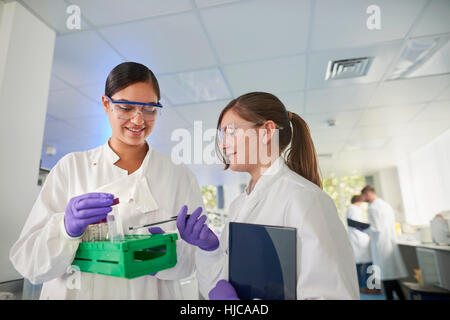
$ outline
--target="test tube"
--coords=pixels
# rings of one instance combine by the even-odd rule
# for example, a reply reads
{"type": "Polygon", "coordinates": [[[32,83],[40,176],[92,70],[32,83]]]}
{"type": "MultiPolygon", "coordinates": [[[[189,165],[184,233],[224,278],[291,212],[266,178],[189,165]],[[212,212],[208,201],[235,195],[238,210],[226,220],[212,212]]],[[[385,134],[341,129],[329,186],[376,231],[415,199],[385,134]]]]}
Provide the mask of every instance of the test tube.
{"type": "Polygon", "coordinates": [[[119,241],[124,239],[123,231],[122,227],[120,223],[120,218],[116,220],[116,215],[117,211],[114,207],[112,213],[107,215],[108,233],[108,237],[110,241],[119,241]]]}

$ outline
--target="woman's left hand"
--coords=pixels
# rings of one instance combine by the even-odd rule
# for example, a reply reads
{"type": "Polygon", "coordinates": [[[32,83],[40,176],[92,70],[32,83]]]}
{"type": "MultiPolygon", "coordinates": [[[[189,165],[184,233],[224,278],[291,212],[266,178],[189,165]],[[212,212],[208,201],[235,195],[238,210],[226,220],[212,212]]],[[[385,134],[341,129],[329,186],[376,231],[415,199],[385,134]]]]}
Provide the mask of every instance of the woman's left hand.
{"type": "Polygon", "coordinates": [[[219,280],[221,281],[218,281],[215,287],[210,291],[208,295],[210,300],[240,300],[234,288],[228,281],[224,280],[219,280]]]}

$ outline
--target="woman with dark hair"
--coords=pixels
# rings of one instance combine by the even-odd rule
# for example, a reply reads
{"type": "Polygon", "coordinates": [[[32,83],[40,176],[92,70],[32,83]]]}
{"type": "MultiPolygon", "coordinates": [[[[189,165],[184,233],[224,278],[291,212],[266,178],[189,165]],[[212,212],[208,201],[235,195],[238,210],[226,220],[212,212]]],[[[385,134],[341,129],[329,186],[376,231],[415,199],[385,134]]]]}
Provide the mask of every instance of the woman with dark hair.
{"type": "MultiPolygon", "coordinates": [[[[165,220],[174,215],[183,207],[182,213],[186,214],[187,207],[196,208],[194,219],[200,215],[203,203],[200,189],[193,173],[184,166],[173,164],[169,157],[151,148],[146,140],[152,131],[161,108],[159,87],[156,77],[145,65],[132,62],[125,62],[115,67],[107,78],[102,103],[112,129],[112,135],[104,145],[88,151],[69,153],[62,158],[51,171],[34,205],[18,240],[11,249],[10,259],[17,270],[34,284],[44,283],[40,299],[178,299],[183,298],[179,280],[190,275],[194,267],[194,247],[183,241],[177,241],[177,265],[152,275],[131,279],[120,278],[90,273],[81,273],[78,284],[67,284],[75,276],[70,268],[82,236],[88,225],[103,220],[115,204],[124,230],[131,226],[142,225],[165,220]]],[[[201,240],[194,243],[206,250],[214,250],[218,245],[208,228],[204,227],[201,240]]],[[[165,228],[176,231],[175,222],[171,222],[165,228]]],[[[148,233],[147,229],[138,229],[134,234],[148,233]]],[[[160,228],[149,230],[153,233],[163,232],[160,228]]]]}
{"type": "MultiPolygon", "coordinates": [[[[249,173],[251,178],[244,193],[234,200],[229,209],[229,221],[267,225],[295,227],[297,230],[297,298],[302,299],[359,299],[358,284],[353,260],[352,250],[332,199],[323,191],[315,149],[307,124],[300,116],[286,110],[282,102],[274,95],[262,92],[252,92],[241,96],[233,100],[224,108],[219,117],[217,127],[220,132],[216,143],[218,154],[226,165],[225,169],[249,173]]],[[[211,299],[238,299],[236,292],[228,281],[228,225],[221,234],[220,247],[212,252],[196,251],[197,276],[202,295],[211,299]]]]}

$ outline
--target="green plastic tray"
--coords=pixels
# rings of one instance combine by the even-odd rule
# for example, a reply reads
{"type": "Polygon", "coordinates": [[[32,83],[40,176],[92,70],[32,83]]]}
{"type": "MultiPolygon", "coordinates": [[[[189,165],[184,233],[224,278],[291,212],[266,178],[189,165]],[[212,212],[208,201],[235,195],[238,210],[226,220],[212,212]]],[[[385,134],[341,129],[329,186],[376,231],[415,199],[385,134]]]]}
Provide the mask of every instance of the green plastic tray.
{"type": "Polygon", "coordinates": [[[177,262],[176,245],[176,241],[179,236],[175,233],[169,234],[139,235],[125,235],[125,239],[121,241],[111,242],[109,240],[92,242],[81,242],[76,253],[73,264],[78,266],[82,272],[96,273],[104,275],[126,278],[130,279],[158,272],[175,266],[177,262]]]}

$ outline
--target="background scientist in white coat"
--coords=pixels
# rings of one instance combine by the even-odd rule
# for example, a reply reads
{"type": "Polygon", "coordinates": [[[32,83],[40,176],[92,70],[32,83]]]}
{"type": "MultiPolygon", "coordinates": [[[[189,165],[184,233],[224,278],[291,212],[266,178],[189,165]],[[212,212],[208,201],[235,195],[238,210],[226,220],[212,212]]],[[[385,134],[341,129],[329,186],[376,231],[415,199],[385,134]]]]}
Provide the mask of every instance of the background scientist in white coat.
{"type": "MultiPolygon", "coordinates": [[[[260,92],[253,92],[241,96],[231,101],[223,110],[218,120],[218,128],[221,132],[221,139],[218,143],[219,155],[225,154],[226,167],[234,171],[249,172],[251,179],[244,193],[234,200],[229,209],[230,221],[293,227],[297,228],[297,298],[302,299],[359,299],[356,271],[351,247],[348,240],[345,229],[338,217],[336,208],[331,198],[322,191],[316,154],[307,124],[296,113],[288,112],[280,100],[272,94],[260,92]],[[267,148],[268,162],[264,163],[262,149],[267,148]],[[257,140],[244,138],[250,134],[255,131],[257,140]],[[287,151],[286,160],[280,153],[287,150],[289,143],[292,147],[287,151]],[[272,139],[279,141],[279,148],[278,143],[272,144],[272,139]]],[[[239,299],[234,289],[228,281],[228,224],[221,235],[219,248],[209,252],[196,249],[197,276],[202,295],[211,299],[239,299]]]]}
{"type": "MultiPolygon", "coordinates": [[[[133,62],[125,62],[115,67],[108,76],[102,101],[112,129],[112,136],[105,145],[88,151],[71,153],[62,158],[51,171],[32,209],[19,238],[10,251],[10,259],[17,270],[34,284],[44,283],[40,299],[183,299],[179,280],[190,275],[194,269],[194,247],[182,240],[177,241],[177,266],[152,275],[131,279],[120,278],[89,273],[81,273],[80,288],[73,288],[67,285],[69,275],[68,271],[87,225],[100,221],[111,211],[112,197],[119,198],[118,213],[125,231],[131,226],[161,221],[175,215],[185,204],[192,209],[203,205],[200,189],[193,173],[182,165],[174,165],[169,157],[151,148],[145,140],[151,133],[157,119],[160,96],[159,85],[153,73],[146,66],[133,62]]],[[[166,225],[166,231],[176,231],[175,221],[166,225]]],[[[140,229],[139,233],[148,233],[147,229],[140,229]]]]}
{"type": "MultiPolygon", "coordinates": [[[[367,287],[367,281],[369,273],[367,272],[367,268],[371,265],[370,242],[370,238],[368,234],[356,228],[349,226],[347,230],[350,243],[352,247],[356,264],[360,292],[365,293],[376,293],[367,287]]],[[[363,203],[361,195],[354,195],[351,199],[351,203],[347,210],[346,218],[360,222],[366,223],[361,207],[362,203],[363,203]]]]}
{"type": "Polygon", "coordinates": [[[362,200],[369,203],[369,208],[368,212],[370,224],[370,228],[366,229],[371,238],[370,245],[373,265],[380,267],[380,276],[386,296],[387,300],[393,300],[393,292],[395,292],[400,300],[404,300],[405,298],[398,279],[405,278],[408,274],[396,241],[395,228],[395,216],[394,211],[388,203],[376,195],[374,187],[370,185],[363,187],[361,192],[362,200]]]}

